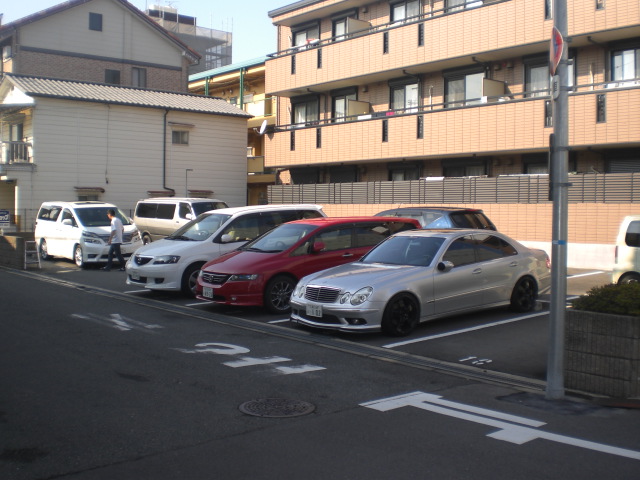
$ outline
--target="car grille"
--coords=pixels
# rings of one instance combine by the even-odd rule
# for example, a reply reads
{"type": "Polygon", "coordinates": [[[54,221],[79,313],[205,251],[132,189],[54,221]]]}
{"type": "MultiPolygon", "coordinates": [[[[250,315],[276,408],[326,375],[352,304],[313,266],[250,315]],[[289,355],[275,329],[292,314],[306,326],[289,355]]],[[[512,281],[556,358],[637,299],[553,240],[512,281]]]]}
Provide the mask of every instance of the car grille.
{"type": "Polygon", "coordinates": [[[148,263],[154,258],[152,257],[147,257],[139,255],[134,255],[134,259],[133,259],[135,264],[140,266],[148,263]]]}
{"type": "MultiPolygon", "coordinates": [[[[131,243],[133,237],[133,233],[124,233],[123,236],[123,243],[131,243]]],[[[97,236],[105,243],[109,242],[110,234],[101,234],[97,236]]]]}
{"type": "Polygon", "coordinates": [[[305,293],[305,299],[321,303],[333,303],[337,301],[340,291],[340,289],[325,287],[321,287],[307,286],[305,293]]]}
{"type": "Polygon", "coordinates": [[[202,272],[201,278],[203,282],[210,284],[219,285],[224,284],[228,279],[230,275],[226,274],[221,274],[206,272],[202,272]]]}

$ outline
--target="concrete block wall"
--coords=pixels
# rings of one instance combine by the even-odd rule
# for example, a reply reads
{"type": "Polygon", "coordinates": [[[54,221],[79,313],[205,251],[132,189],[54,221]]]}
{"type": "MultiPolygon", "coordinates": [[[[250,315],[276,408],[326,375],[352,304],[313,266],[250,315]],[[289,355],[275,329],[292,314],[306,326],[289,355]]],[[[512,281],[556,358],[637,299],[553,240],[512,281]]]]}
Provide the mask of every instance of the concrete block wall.
{"type": "Polygon", "coordinates": [[[565,321],[566,332],[565,345],[565,384],[567,388],[589,393],[617,398],[640,398],[640,317],[632,317],[568,310],[565,321]]]}
{"type": "Polygon", "coordinates": [[[25,241],[34,239],[32,233],[23,233],[25,234],[15,233],[17,234],[5,235],[0,235],[0,266],[20,269],[24,269],[25,241]]]}

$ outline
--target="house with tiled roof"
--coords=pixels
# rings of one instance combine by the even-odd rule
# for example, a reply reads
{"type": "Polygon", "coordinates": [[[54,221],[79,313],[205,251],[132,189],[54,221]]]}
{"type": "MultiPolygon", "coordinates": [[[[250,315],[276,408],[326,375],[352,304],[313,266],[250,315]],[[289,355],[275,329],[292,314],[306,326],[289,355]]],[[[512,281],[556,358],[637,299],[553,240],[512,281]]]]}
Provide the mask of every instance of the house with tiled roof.
{"type": "Polygon", "coordinates": [[[17,229],[27,231],[32,229],[37,209],[44,200],[100,200],[116,204],[125,211],[131,211],[139,199],[157,195],[217,197],[234,206],[246,205],[247,180],[246,153],[247,121],[251,115],[219,98],[180,93],[24,75],[6,74],[0,84],[0,132],[2,143],[2,161],[0,165],[0,207],[10,210],[17,229]],[[8,140],[11,135],[20,139],[15,141],[8,140]]]}
{"type": "Polygon", "coordinates": [[[200,55],[176,36],[166,30],[126,0],[71,0],[0,26],[0,47],[2,55],[0,75],[7,73],[42,76],[92,82],[99,82],[159,90],[187,92],[188,76],[188,67],[200,61],[200,55]]]}

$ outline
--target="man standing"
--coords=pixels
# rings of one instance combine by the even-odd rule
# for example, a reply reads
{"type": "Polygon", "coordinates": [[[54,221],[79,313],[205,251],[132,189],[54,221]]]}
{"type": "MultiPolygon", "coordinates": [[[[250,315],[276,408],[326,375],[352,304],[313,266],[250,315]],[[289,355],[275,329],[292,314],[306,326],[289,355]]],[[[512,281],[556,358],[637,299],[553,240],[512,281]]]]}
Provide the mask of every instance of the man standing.
{"type": "Polygon", "coordinates": [[[111,222],[111,232],[107,244],[110,245],[108,256],[108,260],[106,266],[102,267],[102,270],[106,271],[110,271],[111,269],[114,253],[117,257],[120,264],[120,271],[125,271],[125,262],[121,252],[121,246],[123,239],[124,227],[121,220],[117,218],[113,209],[108,209],[107,215],[111,222]]]}

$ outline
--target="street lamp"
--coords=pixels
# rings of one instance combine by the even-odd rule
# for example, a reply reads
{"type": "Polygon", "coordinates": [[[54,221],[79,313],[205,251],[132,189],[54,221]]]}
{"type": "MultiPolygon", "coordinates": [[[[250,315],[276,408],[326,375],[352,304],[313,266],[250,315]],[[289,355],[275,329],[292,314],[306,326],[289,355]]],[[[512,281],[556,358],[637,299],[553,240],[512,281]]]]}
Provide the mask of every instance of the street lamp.
{"type": "Polygon", "coordinates": [[[188,197],[188,173],[193,171],[193,169],[185,169],[185,197],[188,197]]]}

